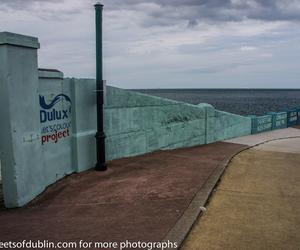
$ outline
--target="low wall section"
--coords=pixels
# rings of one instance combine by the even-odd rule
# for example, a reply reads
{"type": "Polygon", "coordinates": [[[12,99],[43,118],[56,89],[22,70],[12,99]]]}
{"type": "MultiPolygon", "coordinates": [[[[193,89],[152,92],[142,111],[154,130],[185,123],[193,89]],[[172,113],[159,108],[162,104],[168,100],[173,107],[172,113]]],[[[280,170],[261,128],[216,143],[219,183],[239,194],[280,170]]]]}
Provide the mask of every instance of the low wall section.
{"type": "Polygon", "coordinates": [[[266,115],[262,116],[258,116],[260,117],[252,116],[252,134],[260,133],[261,132],[265,132],[271,130],[272,130],[273,124],[273,122],[272,115],[266,115]]]}
{"type": "Polygon", "coordinates": [[[207,139],[206,143],[211,143],[213,142],[227,139],[251,134],[251,118],[233,114],[217,110],[212,107],[207,108],[207,129],[206,133],[207,135],[207,139]]]}
{"type": "Polygon", "coordinates": [[[287,111],[287,124],[288,126],[292,126],[297,125],[298,121],[298,111],[299,113],[298,109],[294,109],[287,111]]]}
{"type": "Polygon", "coordinates": [[[300,124],[300,109],[298,108],[294,108],[296,109],[289,110],[285,112],[277,112],[279,113],[273,112],[267,113],[266,115],[260,116],[249,116],[252,120],[252,132],[250,133],[254,134],[268,131],[278,129],[280,129],[293,126],[298,125],[300,124]]]}
{"type": "MultiPolygon", "coordinates": [[[[209,143],[216,141],[251,134],[251,120],[252,119],[215,110],[210,104],[194,105],[142,94],[108,86],[106,90],[105,119],[106,147],[106,154],[107,160],[137,155],[161,149],[171,149],[209,143]]],[[[73,109],[75,122],[73,129],[73,137],[77,143],[77,159],[88,158],[79,165],[78,170],[86,169],[91,167],[92,162],[87,163],[96,156],[88,157],[86,152],[81,156],[82,151],[78,148],[90,148],[86,145],[94,145],[94,135],[96,131],[96,118],[90,114],[96,114],[96,102],[93,90],[95,90],[95,81],[87,79],[67,79],[64,81],[73,81],[74,91],[71,93],[77,93],[73,96],[75,105],[73,109]],[[91,109],[91,113],[85,111],[91,109]]]]}

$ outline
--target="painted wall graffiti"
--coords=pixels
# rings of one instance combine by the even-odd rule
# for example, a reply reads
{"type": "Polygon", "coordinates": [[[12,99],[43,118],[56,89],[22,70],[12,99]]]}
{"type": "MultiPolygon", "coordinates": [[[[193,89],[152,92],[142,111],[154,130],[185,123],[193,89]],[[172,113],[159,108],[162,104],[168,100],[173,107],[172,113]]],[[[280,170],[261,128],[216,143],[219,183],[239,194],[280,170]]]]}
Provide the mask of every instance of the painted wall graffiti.
{"type": "Polygon", "coordinates": [[[58,141],[62,139],[70,136],[71,120],[71,115],[72,111],[71,108],[72,104],[71,100],[69,96],[64,94],[59,94],[55,96],[48,98],[48,101],[46,96],[41,95],[39,96],[40,112],[40,122],[42,126],[41,131],[41,141],[42,145],[49,142],[57,143],[58,141]]]}

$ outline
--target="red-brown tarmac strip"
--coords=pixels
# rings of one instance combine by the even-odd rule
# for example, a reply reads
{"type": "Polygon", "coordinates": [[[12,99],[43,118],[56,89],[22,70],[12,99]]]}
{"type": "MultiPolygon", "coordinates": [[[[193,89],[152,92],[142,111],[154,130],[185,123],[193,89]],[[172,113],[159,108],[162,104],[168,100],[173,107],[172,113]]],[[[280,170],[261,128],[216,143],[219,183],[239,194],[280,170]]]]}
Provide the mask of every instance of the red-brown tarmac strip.
{"type": "Polygon", "coordinates": [[[228,159],[235,153],[246,147],[244,145],[221,142],[212,144],[168,151],[159,151],[140,156],[111,161],[106,172],[88,171],[67,177],[52,186],[30,204],[23,208],[0,210],[0,241],[40,240],[59,241],[77,241],[81,240],[97,242],[102,241],[141,241],[154,242],[161,241],[173,227],[187,208],[194,197],[204,185],[210,176],[218,166],[228,159]]]}

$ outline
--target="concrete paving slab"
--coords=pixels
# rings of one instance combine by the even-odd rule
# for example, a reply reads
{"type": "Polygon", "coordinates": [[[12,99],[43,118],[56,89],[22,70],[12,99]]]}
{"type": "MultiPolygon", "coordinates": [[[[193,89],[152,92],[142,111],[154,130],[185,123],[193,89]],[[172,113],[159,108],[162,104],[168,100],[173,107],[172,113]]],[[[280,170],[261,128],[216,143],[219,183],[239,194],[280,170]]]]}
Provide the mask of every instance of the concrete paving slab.
{"type": "Polygon", "coordinates": [[[280,129],[262,133],[247,136],[226,140],[225,142],[242,144],[252,146],[268,141],[273,140],[284,138],[293,137],[300,137],[300,130],[295,128],[287,128],[285,129],[280,129]]]}
{"type": "Polygon", "coordinates": [[[225,191],[221,192],[216,192],[209,205],[206,213],[200,219],[201,222],[194,227],[181,250],[197,250],[206,249],[204,250],[217,249],[224,250],[241,249],[245,250],[288,249],[294,250],[299,249],[299,245],[300,239],[299,235],[300,225],[299,221],[300,207],[300,199],[296,198],[289,200],[284,200],[279,197],[257,196],[253,196],[242,193],[234,192],[225,191]]]}
{"type": "MultiPolygon", "coordinates": [[[[138,241],[149,241],[153,242],[163,240],[168,233],[182,216],[195,196],[206,184],[220,164],[229,159],[232,155],[246,147],[243,145],[220,142],[208,145],[168,151],[160,151],[140,156],[112,161],[108,165],[108,172],[89,171],[68,177],[52,186],[47,191],[28,206],[18,209],[0,211],[0,233],[2,241],[29,239],[46,239],[52,241],[75,241],[81,239],[88,241],[123,241],[127,240],[138,241]]],[[[210,183],[210,191],[214,187],[215,183],[210,183]]]]}
{"type": "Polygon", "coordinates": [[[222,179],[222,184],[219,188],[219,190],[224,190],[228,191],[239,192],[256,195],[277,196],[275,195],[288,196],[300,196],[300,189],[295,187],[300,186],[300,168],[296,166],[300,166],[300,154],[283,153],[264,151],[258,150],[256,146],[254,149],[244,151],[233,159],[229,168],[227,169],[225,174],[222,179]]]}
{"type": "Polygon", "coordinates": [[[300,138],[293,138],[291,139],[286,139],[271,141],[265,144],[262,144],[256,147],[257,150],[269,151],[276,152],[282,152],[291,153],[300,154],[300,138]]]}
{"type": "MultiPolygon", "coordinates": [[[[259,150],[260,146],[244,151],[236,156],[230,163],[221,179],[220,183],[207,206],[207,211],[196,223],[183,245],[183,250],[216,249],[299,249],[300,243],[300,167],[300,154],[259,150]]],[[[277,142],[282,142],[282,149],[286,144],[287,140],[280,140],[277,142]]],[[[279,147],[280,143],[275,146],[279,147]]],[[[299,143],[299,139],[295,141],[299,143]]]]}

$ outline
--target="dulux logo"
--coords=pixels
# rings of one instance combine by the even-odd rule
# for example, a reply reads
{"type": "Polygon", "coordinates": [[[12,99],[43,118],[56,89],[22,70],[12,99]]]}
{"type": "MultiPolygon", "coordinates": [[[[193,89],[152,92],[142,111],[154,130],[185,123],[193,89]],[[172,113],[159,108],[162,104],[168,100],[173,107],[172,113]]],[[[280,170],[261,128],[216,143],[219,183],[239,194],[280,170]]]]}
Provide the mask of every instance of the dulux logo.
{"type": "Polygon", "coordinates": [[[48,104],[46,103],[45,98],[45,97],[40,95],[39,97],[40,107],[45,110],[40,110],[40,122],[43,123],[50,121],[61,120],[69,118],[69,116],[71,112],[71,106],[69,109],[61,110],[57,110],[54,108],[53,107],[58,103],[64,100],[65,100],[71,104],[71,100],[67,95],[63,94],[58,94],[60,95],[55,96],[52,101],[48,104]]]}

